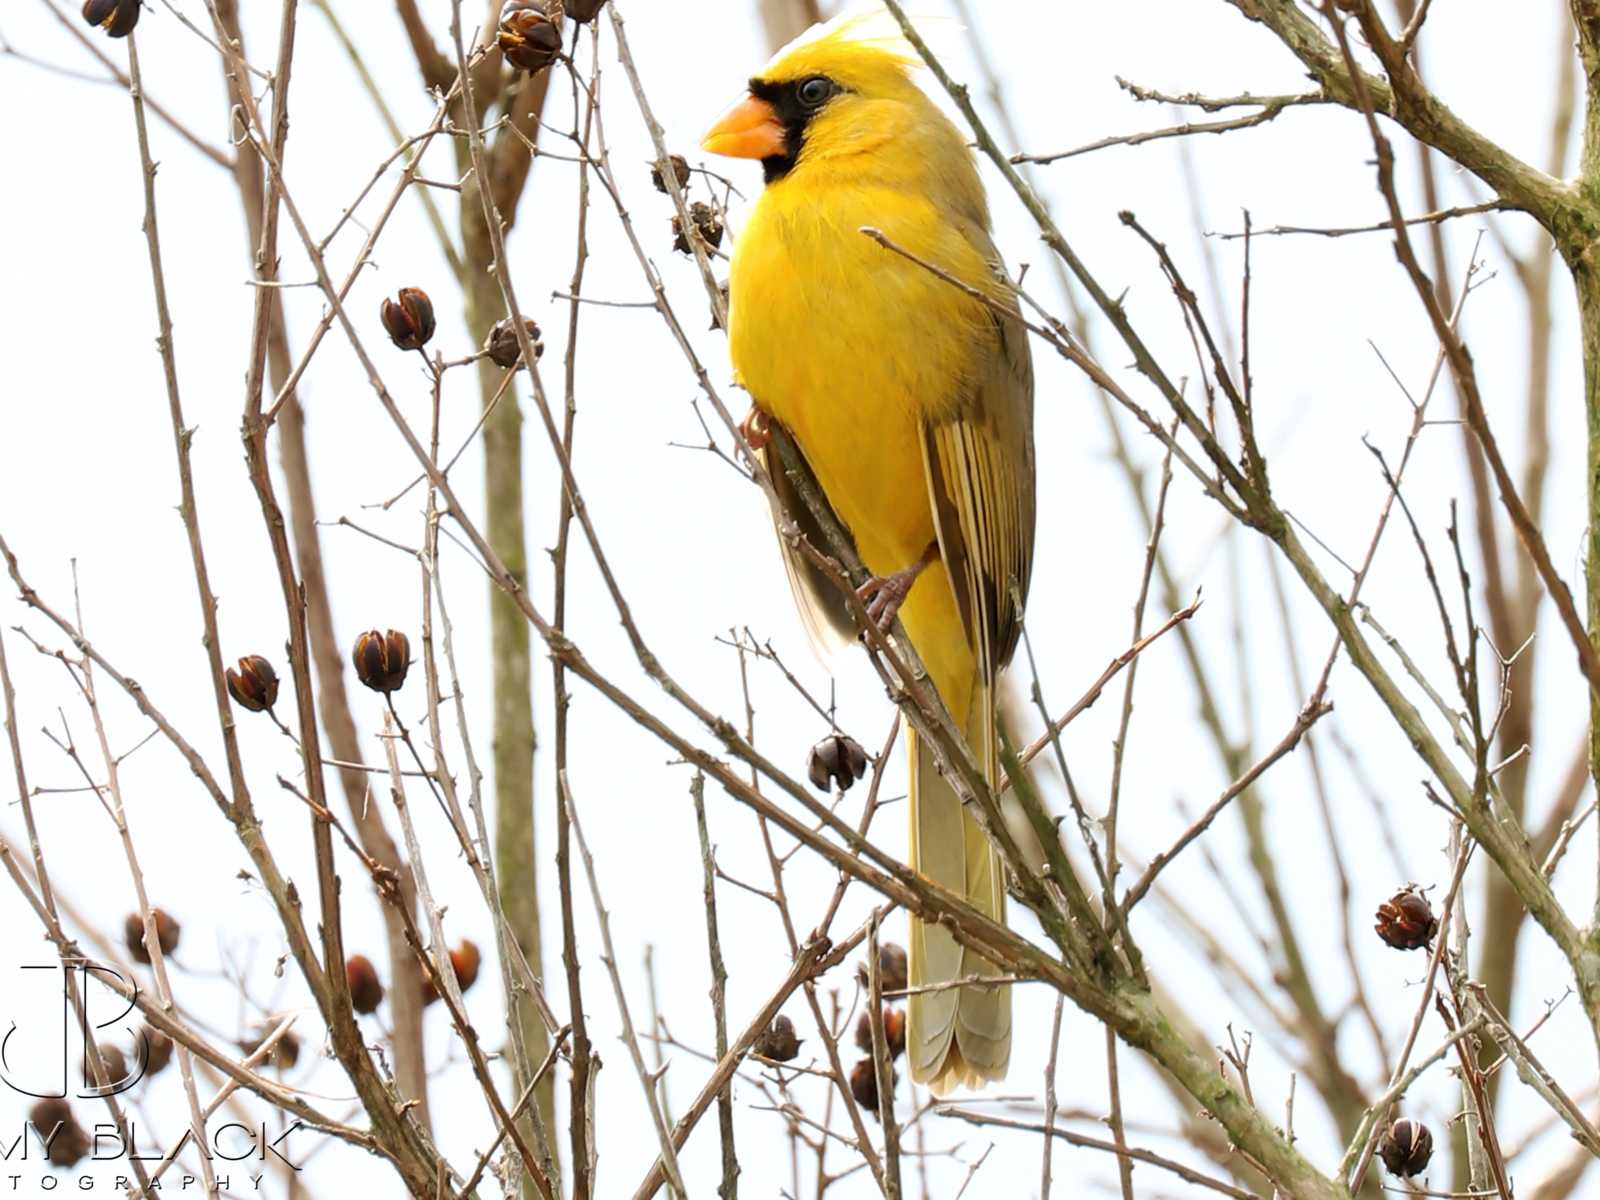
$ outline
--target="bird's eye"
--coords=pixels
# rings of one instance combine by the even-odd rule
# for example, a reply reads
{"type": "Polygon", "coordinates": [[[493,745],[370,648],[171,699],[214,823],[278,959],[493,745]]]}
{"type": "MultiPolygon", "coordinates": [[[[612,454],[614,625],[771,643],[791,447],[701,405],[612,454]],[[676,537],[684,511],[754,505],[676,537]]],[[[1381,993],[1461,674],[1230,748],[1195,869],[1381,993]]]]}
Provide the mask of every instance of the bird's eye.
{"type": "Polygon", "coordinates": [[[832,81],[822,76],[813,76],[802,81],[798,89],[799,100],[809,109],[817,109],[834,94],[836,89],[832,81]]]}

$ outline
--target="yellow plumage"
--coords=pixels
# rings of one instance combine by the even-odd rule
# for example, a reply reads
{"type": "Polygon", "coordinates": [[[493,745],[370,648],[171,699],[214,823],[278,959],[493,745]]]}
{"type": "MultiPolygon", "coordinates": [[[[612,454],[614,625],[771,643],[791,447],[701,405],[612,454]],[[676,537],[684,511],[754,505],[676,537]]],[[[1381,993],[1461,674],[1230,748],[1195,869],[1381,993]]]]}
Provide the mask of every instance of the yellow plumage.
{"type": "MultiPolygon", "coordinates": [[[[751,96],[706,137],[707,150],[763,159],[769,181],[735,247],[730,278],[729,344],[737,376],[761,410],[789,430],[873,575],[891,577],[930,557],[899,609],[900,621],[991,783],[997,780],[992,684],[1014,647],[1020,618],[1013,598],[1027,589],[1034,523],[1031,365],[1012,289],[991,242],[986,199],[964,139],[911,79],[911,48],[881,33],[881,20],[854,18],[820,27],[779,53],[751,83],[751,96]],[[1002,315],[861,234],[862,226],[876,226],[898,245],[989,295],[1010,315],[1002,315]]],[[[1010,993],[1005,987],[936,990],[910,998],[908,1044],[913,1076],[942,1090],[1004,1076],[1010,1047],[1010,993]]],[[[916,869],[1003,921],[1003,871],[995,853],[923,746],[911,737],[911,860],[916,869]]],[[[995,971],[943,930],[912,919],[910,962],[912,987],[995,971]]],[[[792,555],[786,564],[809,629],[846,631],[843,606],[792,555]]]]}

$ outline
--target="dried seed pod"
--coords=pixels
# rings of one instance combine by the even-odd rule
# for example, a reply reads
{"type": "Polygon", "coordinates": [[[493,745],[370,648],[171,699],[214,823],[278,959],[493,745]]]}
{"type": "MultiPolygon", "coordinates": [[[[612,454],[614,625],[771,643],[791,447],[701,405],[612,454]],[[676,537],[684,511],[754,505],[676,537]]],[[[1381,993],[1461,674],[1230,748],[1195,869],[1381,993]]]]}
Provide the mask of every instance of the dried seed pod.
{"type": "Polygon", "coordinates": [[[427,294],[416,287],[401,288],[394,299],[384,299],[380,309],[380,318],[384,328],[395,345],[402,350],[421,350],[434,336],[436,325],[433,307],[427,294]]]}
{"type": "MultiPolygon", "coordinates": [[[[885,1042],[891,1058],[898,1058],[905,1050],[905,1015],[901,1010],[885,1005],[882,1014],[885,1042]]],[[[864,1053],[871,1054],[873,1049],[870,1012],[863,1012],[857,1023],[855,1039],[857,1045],[864,1053]]]]}
{"type": "MultiPolygon", "coordinates": [[[[503,319],[492,328],[485,344],[485,351],[490,359],[502,368],[512,368],[520,365],[522,360],[521,346],[512,321],[509,317],[503,319]]],[[[536,360],[542,358],[545,348],[541,340],[541,329],[532,319],[524,319],[524,326],[536,360]]]]}
{"type": "Polygon", "coordinates": [[[548,67],[560,53],[562,42],[560,30],[551,20],[543,3],[538,0],[513,0],[502,12],[497,40],[505,60],[520,69],[535,73],[548,67]]]}
{"type": "MultiPolygon", "coordinates": [[[[881,990],[885,993],[903,991],[908,985],[908,961],[905,949],[896,943],[884,942],[879,945],[879,969],[881,990]]],[[[864,989],[870,987],[868,963],[862,961],[857,965],[857,978],[864,989]]]]}
{"type": "MultiPolygon", "coordinates": [[[[680,188],[687,187],[691,177],[691,170],[687,161],[683,156],[674,154],[669,159],[672,171],[680,188]]],[[[653,164],[651,168],[651,177],[653,185],[659,192],[668,193],[669,189],[658,164],[653,164]]]]}
{"type": "MultiPolygon", "coordinates": [[[[690,205],[689,212],[695,236],[710,248],[719,247],[723,239],[724,227],[719,215],[710,205],[697,201],[690,205]]],[[[674,237],[673,249],[686,255],[693,254],[680,217],[674,216],[671,221],[674,237]]]]}
{"type": "Polygon", "coordinates": [[[587,23],[595,20],[607,0],[566,0],[566,12],[570,18],[579,23],[587,23]]]}
{"type": "MultiPolygon", "coordinates": [[[[859,1061],[852,1070],[849,1079],[851,1093],[858,1104],[881,1123],[880,1099],[875,1065],[871,1057],[859,1061]]],[[[898,1080],[897,1074],[891,1070],[888,1103],[892,1104],[894,1091],[898,1080]]]]}
{"type": "Polygon", "coordinates": [[[1407,1178],[1414,1177],[1426,1169],[1431,1157],[1433,1146],[1432,1136],[1427,1127],[1412,1119],[1398,1119],[1389,1127],[1379,1145],[1378,1152],[1390,1174],[1407,1178]]]}
{"type": "Polygon", "coordinates": [[[141,0],[86,0],[82,9],[82,18],[91,25],[101,28],[112,38],[126,37],[135,27],[141,14],[141,0]]]}
{"type": "Polygon", "coordinates": [[[383,693],[391,693],[403,686],[409,665],[409,642],[405,635],[392,629],[384,635],[373,629],[358,636],[353,653],[353,661],[360,682],[371,689],[383,693]]]}
{"type": "Polygon", "coordinates": [[[1402,950],[1411,950],[1428,946],[1437,931],[1438,922],[1426,897],[1413,887],[1408,887],[1377,908],[1375,929],[1381,939],[1391,947],[1402,950]]]}
{"type": "Polygon", "coordinates": [[[30,1110],[29,1119],[48,1148],[48,1160],[57,1167],[70,1167],[86,1155],[90,1147],[89,1137],[78,1123],[67,1101],[63,1098],[40,1099],[30,1110]]]}
{"type": "Polygon", "coordinates": [[[356,955],[347,959],[346,972],[352,1005],[355,1012],[365,1015],[374,1012],[382,1001],[384,994],[384,988],[371,961],[363,955],[356,955]]]}
{"type": "Polygon", "coordinates": [[[275,704],[279,689],[279,680],[270,662],[260,655],[247,655],[238,660],[237,668],[230,668],[225,671],[227,688],[234,701],[247,710],[255,712],[270,710],[275,704]]]}
{"type": "MultiPolygon", "coordinates": [[[[151,960],[144,940],[145,926],[142,914],[134,911],[125,918],[125,939],[131,958],[142,964],[149,964],[151,960]]],[[[160,908],[153,908],[152,913],[158,942],[163,956],[173,953],[179,943],[181,928],[179,922],[160,908]]]]}
{"type": "Polygon", "coordinates": [[[752,1051],[765,1058],[778,1062],[790,1062],[798,1055],[801,1039],[797,1038],[792,1020],[781,1014],[774,1018],[768,1028],[753,1042],[752,1051]]]}
{"type": "Polygon", "coordinates": [[[842,791],[848,790],[858,780],[866,775],[871,761],[862,746],[852,738],[841,734],[833,734],[817,743],[809,753],[807,766],[808,776],[815,787],[825,792],[836,786],[842,791]]]}
{"type": "MultiPolygon", "coordinates": [[[[455,948],[450,950],[448,956],[460,990],[463,994],[472,988],[478,977],[481,961],[481,952],[473,941],[465,939],[455,948]]],[[[422,986],[423,1003],[426,1007],[437,1001],[440,997],[430,980],[424,979],[422,986]]]]}
{"type": "Polygon", "coordinates": [[[89,1089],[97,1095],[112,1094],[127,1080],[129,1074],[126,1057],[117,1046],[97,1044],[86,1048],[83,1064],[83,1073],[89,1089]],[[96,1056],[103,1074],[104,1084],[96,1073],[93,1061],[96,1056]]]}
{"type": "Polygon", "coordinates": [[[141,1028],[138,1035],[144,1048],[144,1077],[158,1074],[170,1064],[175,1048],[173,1040],[146,1022],[141,1028]]]}
{"type": "MultiPolygon", "coordinates": [[[[298,1063],[300,1052],[300,1038],[291,1030],[285,1032],[273,1045],[266,1059],[267,1064],[281,1072],[292,1068],[298,1063]]],[[[264,1025],[258,1027],[258,1035],[240,1042],[240,1047],[246,1056],[254,1054],[261,1046],[270,1032],[270,1027],[264,1025]]]]}

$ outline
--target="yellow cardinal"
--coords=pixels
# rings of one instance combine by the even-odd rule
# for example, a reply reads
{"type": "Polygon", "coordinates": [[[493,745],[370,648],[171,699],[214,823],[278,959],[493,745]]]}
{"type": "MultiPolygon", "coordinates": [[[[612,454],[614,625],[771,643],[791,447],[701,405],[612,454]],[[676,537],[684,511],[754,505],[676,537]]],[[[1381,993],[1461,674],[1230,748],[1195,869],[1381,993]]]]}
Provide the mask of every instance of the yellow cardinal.
{"type": "MultiPolygon", "coordinates": [[[[1015,296],[992,241],[986,198],[965,139],[911,79],[917,56],[883,13],[822,23],[774,56],[702,142],[708,152],[761,160],[767,185],[735,247],[731,270],[730,345],[736,374],[762,414],[789,429],[874,578],[861,592],[875,620],[899,619],[991,783],[998,779],[993,686],[1016,644],[1030,572],[1035,515],[1031,360],[1015,296]],[[865,225],[991,298],[993,308],[860,233],[865,225]]],[[[1003,985],[925,991],[910,997],[907,1045],[913,1076],[940,1093],[1004,1076],[1012,1038],[1009,989],[1003,985]]],[[[997,920],[1004,920],[1004,877],[999,857],[938,769],[931,749],[910,741],[910,846],[913,867],[997,920]]],[[[913,989],[998,971],[942,928],[912,919],[909,964],[913,989]]],[[[805,624],[824,643],[855,636],[847,605],[827,581],[784,546],[786,565],[805,624]]]]}

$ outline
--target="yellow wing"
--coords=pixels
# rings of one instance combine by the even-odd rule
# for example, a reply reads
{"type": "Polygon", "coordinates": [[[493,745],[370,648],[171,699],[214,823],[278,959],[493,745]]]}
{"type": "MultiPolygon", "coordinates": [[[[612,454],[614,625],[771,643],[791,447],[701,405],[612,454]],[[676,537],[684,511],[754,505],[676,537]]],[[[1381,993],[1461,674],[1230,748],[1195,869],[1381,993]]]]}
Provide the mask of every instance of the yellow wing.
{"type": "MultiPolygon", "coordinates": [[[[976,667],[974,690],[964,709],[966,738],[990,783],[999,781],[993,682],[1015,648],[1021,629],[1020,603],[1029,587],[1035,518],[1035,464],[1032,431],[1032,368],[1014,292],[1002,273],[985,233],[967,234],[989,259],[1005,315],[992,312],[989,336],[955,405],[926,415],[920,428],[923,462],[940,555],[976,667]]],[[[971,987],[913,995],[909,1007],[908,1052],[914,1078],[928,1082],[938,1096],[1005,1075],[1011,1032],[1010,994],[1005,987],[971,987]]],[[[941,776],[930,750],[913,734],[907,735],[912,754],[911,797],[912,862],[922,874],[963,894],[981,912],[1003,923],[1005,906],[1004,871],[998,855],[947,779],[941,776]]],[[[958,943],[947,929],[911,919],[910,967],[913,985],[1001,973],[994,965],[958,943]]]]}
{"type": "Polygon", "coordinates": [[[1031,360],[1015,295],[998,264],[986,234],[973,231],[1001,284],[1006,316],[991,310],[993,341],[990,352],[980,357],[975,375],[953,409],[926,417],[921,428],[924,464],[940,552],[959,605],[967,637],[978,661],[980,680],[990,685],[1013,653],[1020,633],[1019,599],[1025,598],[1030,580],[1035,521],[1035,457],[1032,428],[1033,384],[1031,360]]]}

